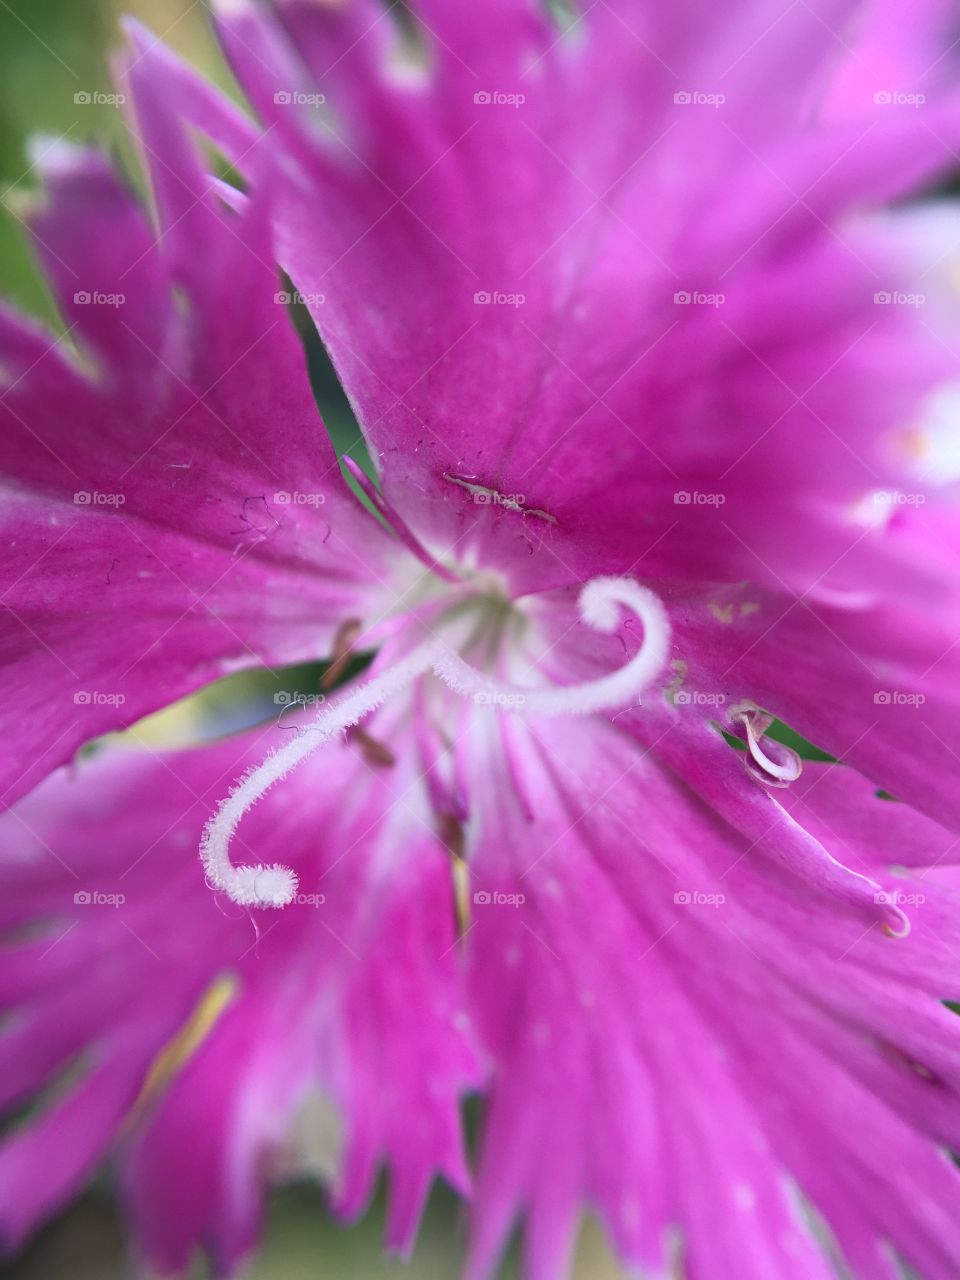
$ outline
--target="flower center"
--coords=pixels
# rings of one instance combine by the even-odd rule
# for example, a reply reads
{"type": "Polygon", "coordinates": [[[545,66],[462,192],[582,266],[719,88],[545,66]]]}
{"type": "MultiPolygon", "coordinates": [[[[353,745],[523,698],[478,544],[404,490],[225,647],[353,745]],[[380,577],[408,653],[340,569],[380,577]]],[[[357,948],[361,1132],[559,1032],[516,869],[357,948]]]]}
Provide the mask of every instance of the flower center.
{"type": "Polygon", "coordinates": [[[622,667],[603,677],[576,685],[547,687],[510,684],[498,678],[498,661],[508,648],[502,641],[512,628],[525,626],[524,616],[495,585],[479,579],[443,594],[437,608],[411,611],[388,647],[392,658],[372,677],[321,708],[313,721],[241,779],[206,825],[201,843],[201,855],[209,884],[243,905],[282,907],[294,900],[299,882],[294,870],[280,865],[235,866],[230,859],[229,846],[243,815],[275,784],[309,756],[430,671],[458,695],[508,713],[530,715],[583,715],[626,705],[658,674],[667,657],[670,627],[662,604],[656,594],[629,578],[602,577],[588,582],[578,598],[582,621],[596,631],[610,634],[618,627],[622,610],[636,616],[644,626],[641,647],[622,667]]]}

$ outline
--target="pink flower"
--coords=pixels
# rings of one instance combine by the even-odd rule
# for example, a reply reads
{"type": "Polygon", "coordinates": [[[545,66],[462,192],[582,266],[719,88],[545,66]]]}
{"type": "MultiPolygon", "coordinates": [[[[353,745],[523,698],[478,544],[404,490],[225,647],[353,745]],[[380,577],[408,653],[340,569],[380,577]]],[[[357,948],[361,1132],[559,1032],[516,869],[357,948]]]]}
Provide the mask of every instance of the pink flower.
{"type": "MultiPolygon", "coordinates": [[[[596,5],[579,17],[531,5],[419,2],[411,19],[367,3],[254,5],[224,4],[219,35],[260,122],[255,126],[136,27],[125,71],[159,226],[94,152],[40,143],[45,189],[30,222],[69,330],[58,344],[17,317],[3,316],[5,702],[3,855],[2,1100],[16,1106],[57,1082],[62,1088],[0,1147],[0,1234],[14,1248],[112,1154],[141,1252],[171,1274],[205,1246],[218,1273],[233,1273],[257,1245],[264,1182],[307,1172],[325,1183],[334,1213],[356,1218],[387,1168],[390,1244],[407,1250],[437,1174],[472,1202],[468,1277],[488,1277],[521,1219],[529,1280],[564,1276],[581,1213],[597,1212],[625,1263],[659,1274],[757,1279],[894,1276],[899,1260],[929,1280],[960,1271],[956,1217],[960,1025],[944,1001],[957,995],[957,533],[947,480],[956,314],[916,241],[949,230],[950,210],[883,211],[950,167],[958,112],[951,97],[901,85],[917,102],[863,100],[872,76],[833,70],[838,45],[888,49],[886,17],[854,36],[849,5],[747,6],[705,26],[700,6],[596,5]],[[331,658],[318,703],[257,729],[181,752],[109,747],[66,768],[77,749],[231,670],[331,658]],[[336,456],[317,418],[276,261],[312,314],[362,426],[377,477],[336,456]],[[485,1100],[477,1165],[464,1152],[459,1105],[473,1091],[485,1100]],[[213,179],[199,132],[230,162],[236,181],[213,179]],[[348,658],[365,653],[370,667],[347,681],[348,658]]],[[[896,65],[917,67],[922,39],[896,65]]]]}

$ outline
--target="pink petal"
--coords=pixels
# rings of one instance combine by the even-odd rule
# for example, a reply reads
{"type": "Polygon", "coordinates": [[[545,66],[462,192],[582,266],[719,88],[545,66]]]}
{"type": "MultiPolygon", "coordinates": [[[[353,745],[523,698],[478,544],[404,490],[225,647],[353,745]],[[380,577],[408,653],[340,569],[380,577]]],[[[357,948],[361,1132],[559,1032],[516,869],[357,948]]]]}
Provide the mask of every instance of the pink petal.
{"type": "MultiPolygon", "coordinates": [[[[374,771],[347,745],[334,746],[253,811],[238,835],[237,857],[295,860],[304,898],[279,915],[241,911],[206,887],[197,854],[201,827],[218,795],[290,725],[190,752],[160,756],[106,752],[50,779],[0,820],[6,883],[6,920],[18,930],[5,955],[3,1001],[11,1013],[0,1055],[10,1090],[21,1097],[78,1054],[113,1060],[129,1074],[108,1077],[88,1126],[98,1141],[76,1139],[76,1151],[45,1195],[7,1193],[17,1240],[63,1201],[93,1164],[118,1145],[124,1126],[124,1185],[142,1248],[153,1261],[175,1271],[203,1244],[223,1271],[234,1269],[255,1243],[266,1175],[298,1173],[290,1145],[298,1115],[314,1099],[323,1099],[341,1135],[328,1159],[333,1207],[351,1218],[365,1208],[382,1165],[392,1182],[389,1239],[396,1247],[409,1248],[426,1193],[438,1172],[463,1192],[468,1184],[459,1123],[458,1096],[481,1075],[456,979],[459,967],[448,853],[435,838],[409,763],[374,771]],[[237,985],[232,1001],[172,1080],[130,1111],[148,1068],[217,980],[229,974],[237,985]],[[409,794],[402,832],[391,808],[409,794]]],[[[25,1160],[17,1144],[0,1150],[0,1172],[25,1160]]],[[[46,1140],[25,1130],[27,1151],[46,1140]]]]}
{"type": "MultiPolygon", "coordinates": [[[[96,734],[118,728],[239,666],[323,657],[339,624],[368,615],[396,598],[387,583],[399,554],[348,493],[310,392],[300,346],[276,293],[263,206],[253,204],[239,216],[219,210],[213,196],[190,207],[210,240],[201,256],[173,267],[138,206],[101,156],[59,143],[40,163],[47,190],[32,222],[82,364],[26,322],[0,316],[9,385],[0,408],[5,437],[1,659],[7,674],[0,789],[9,803],[96,734]]],[[[137,100],[159,116],[159,83],[147,82],[137,100]]]]}
{"type": "Polygon", "coordinates": [[[843,558],[862,581],[889,581],[887,558],[849,519],[852,502],[877,484],[896,486],[905,466],[887,440],[954,362],[906,308],[875,306],[878,278],[909,290],[910,266],[883,254],[852,212],[907,192],[954,161],[947,141],[957,131],[956,104],[932,99],[926,112],[883,116],[872,127],[798,125],[800,106],[821,94],[856,7],[844,2],[796,6],[772,18],[767,5],[741,6],[719,33],[687,10],[591,8],[565,37],[538,6],[502,6],[471,19],[466,7],[415,6],[424,65],[413,63],[390,16],[371,5],[321,6],[289,0],[269,12],[249,4],[225,4],[220,24],[225,49],[284,158],[273,176],[281,257],[313,308],[394,502],[427,540],[501,568],[517,587],[551,586],[614,570],[733,581],[745,575],[809,586],[843,558]],[[674,102],[677,87],[724,93],[724,111],[674,102]],[[676,305],[675,294],[722,294],[723,305],[676,305]],[[756,113],[758,86],[775,82],[779,88],[756,113]],[[749,551],[759,527],[765,535],[762,563],[749,551]]]}
{"type": "Polygon", "coordinates": [[[900,943],[764,863],[650,757],[641,761],[621,736],[596,727],[567,736],[554,729],[517,734],[523,784],[536,809],[532,823],[517,809],[493,736],[474,740],[480,828],[471,864],[478,893],[470,942],[472,999],[481,1034],[498,1064],[477,1187],[471,1278],[489,1276],[513,1222],[526,1217],[527,1274],[540,1279],[562,1273],[579,1205],[590,1204],[600,1214],[627,1263],[659,1273],[667,1267],[669,1236],[676,1231],[687,1276],[829,1276],[835,1273],[801,1206],[810,1201],[859,1276],[887,1275],[880,1261],[885,1240],[924,1276],[948,1278],[958,1267],[960,1243],[953,1221],[958,1176],[937,1145],[957,1142],[960,1027],[938,998],[913,987],[912,969],[938,960],[941,989],[948,983],[946,955],[922,929],[900,943]],[[903,1198],[901,1180],[906,1170],[916,1194],[903,1198]]]}

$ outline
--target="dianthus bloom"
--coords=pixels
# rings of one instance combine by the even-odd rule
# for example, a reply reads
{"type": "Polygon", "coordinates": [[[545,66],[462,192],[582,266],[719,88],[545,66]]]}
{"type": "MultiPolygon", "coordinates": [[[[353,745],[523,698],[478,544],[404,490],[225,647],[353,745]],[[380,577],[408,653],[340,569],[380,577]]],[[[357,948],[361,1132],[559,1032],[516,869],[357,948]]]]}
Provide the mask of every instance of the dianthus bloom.
{"type": "Polygon", "coordinates": [[[891,37],[889,2],[869,22],[849,0],[770,7],[606,1],[577,10],[525,0],[424,0],[388,11],[371,0],[222,4],[218,31],[255,123],[134,27],[123,71],[156,222],[98,153],[40,140],[31,229],[67,326],[60,338],[2,314],[4,731],[1,1095],[8,1106],[43,1100],[0,1144],[0,1237],[14,1249],[110,1156],[142,1255],[169,1275],[184,1272],[198,1246],[229,1276],[256,1248],[265,1182],[310,1172],[323,1181],[334,1213],[356,1218],[387,1170],[389,1244],[409,1249],[432,1181],[441,1175],[472,1203],[467,1276],[486,1280],[520,1224],[528,1280],[564,1277],[582,1212],[596,1213],[625,1264],[696,1280],[892,1280],[904,1265],[928,1280],[960,1275],[960,1176],[946,1153],[960,1146],[960,1023],[945,1002],[960,995],[958,527],[948,498],[957,315],[940,281],[956,234],[950,202],[904,203],[954,164],[960,105],[939,92],[942,6],[930,6],[909,49],[891,37]],[[270,725],[177,752],[81,746],[240,668],[328,659],[324,696],[270,725]],[[373,465],[339,462],[316,411],[278,265],[312,315],[357,416],[373,465]],[[477,1152],[465,1151],[460,1106],[470,1093],[483,1099],[477,1152]]]}

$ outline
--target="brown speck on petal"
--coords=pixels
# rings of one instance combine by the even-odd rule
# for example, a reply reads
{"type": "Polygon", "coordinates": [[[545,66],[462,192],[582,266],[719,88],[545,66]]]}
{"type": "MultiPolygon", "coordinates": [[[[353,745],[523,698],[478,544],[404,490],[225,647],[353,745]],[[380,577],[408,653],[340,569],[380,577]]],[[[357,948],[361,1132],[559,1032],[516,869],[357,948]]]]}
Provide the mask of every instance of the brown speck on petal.
{"type": "Polygon", "coordinates": [[[392,751],[382,742],[375,738],[362,728],[355,726],[348,730],[348,739],[358,744],[365,761],[372,766],[382,768],[395,766],[396,758],[392,751]]]}
{"type": "Polygon", "coordinates": [[[362,625],[361,619],[347,619],[338,629],[334,638],[332,661],[321,678],[320,687],[325,690],[329,689],[337,682],[350,658],[362,625]]]}

